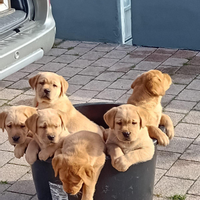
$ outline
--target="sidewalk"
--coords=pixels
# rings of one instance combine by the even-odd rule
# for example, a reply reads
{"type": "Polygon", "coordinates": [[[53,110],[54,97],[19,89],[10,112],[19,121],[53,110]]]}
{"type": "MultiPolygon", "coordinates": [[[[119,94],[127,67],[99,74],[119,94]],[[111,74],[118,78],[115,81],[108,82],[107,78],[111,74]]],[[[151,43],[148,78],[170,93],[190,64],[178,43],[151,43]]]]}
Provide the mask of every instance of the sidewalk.
{"type": "MultiPolygon", "coordinates": [[[[107,44],[87,42],[65,41],[56,40],[56,45],[49,53],[40,60],[34,63],[6,78],[0,82],[0,112],[8,106],[17,105],[32,105],[32,101],[34,93],[28,83],[28,79],[41,71],[51,71],[63,76],[69,83],[68,95],[73,104],[89,102],[116,102],[125,103],[132,92],[130,88],[131,84],[136,77],[142,73],[151,69],[158,69],[171,75],[173,84],[167,92],[162,101],[164,112],[171,117],[175,127],[175,137],[167,148],[158,146],[158,151],[154,195],[154,200],[164,200],[171,196],[186,194],[186,200],[200,200],[200,94],[200,52],[174,49],[151,48],[128,46],[121,46],[114,44],[107,44]]],[[[7,141],[7,135],[0,130],[0,200],[37,200],[36,193],[32,179],[30,167],[24,159],[14,159],[13,148],[7,141]]]]}

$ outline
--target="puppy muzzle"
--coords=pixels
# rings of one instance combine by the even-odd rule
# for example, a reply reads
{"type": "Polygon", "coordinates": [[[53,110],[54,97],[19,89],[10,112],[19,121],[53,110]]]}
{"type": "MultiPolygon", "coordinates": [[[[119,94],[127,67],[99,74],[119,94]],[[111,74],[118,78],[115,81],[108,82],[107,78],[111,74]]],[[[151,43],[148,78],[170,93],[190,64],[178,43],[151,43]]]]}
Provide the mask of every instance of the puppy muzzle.
{"type": "Polygon", "coordinates": [[[125,131],[123,132],[122,133],[124,137],[126,141],[127,139],[129,142],[130,138],[131,132],[125,131]]]}
{"type": "Polygon", "coordinates": [[[14,143],[18,143],[20,138],[20,136],[13,136],[12,138],[14,143]]]}

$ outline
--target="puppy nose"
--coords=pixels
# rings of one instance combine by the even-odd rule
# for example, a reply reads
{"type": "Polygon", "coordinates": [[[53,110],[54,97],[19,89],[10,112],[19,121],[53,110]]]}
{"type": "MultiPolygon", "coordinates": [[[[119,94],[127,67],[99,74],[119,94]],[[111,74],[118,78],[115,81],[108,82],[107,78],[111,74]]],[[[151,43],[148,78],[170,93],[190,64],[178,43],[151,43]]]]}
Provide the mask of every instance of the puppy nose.
{"type": "Polygon", "coordinates": [[[53,141],[55,137],[56,136],[47,135],[49,136],[47,136],[50,141],[53,141]]]}
{"type": "Polygon", "coordinates": [[[14,142],[17,142],[18,141],[20,137],[18,136],[13,136],[12,138],[14,142]]]}
{"type": "Polygon", "coordinates": [[[44,89],[44,91],[46,94],[50,93],[50,90],[48,89],[44,89]]]}
{"type": "Polygon", "coordinates": [[[125,136],[124,137],[128,138],[130,136],[131,132],[129,132],[125,131],[127,132],[123,132],[121,133],[125,136]]]}

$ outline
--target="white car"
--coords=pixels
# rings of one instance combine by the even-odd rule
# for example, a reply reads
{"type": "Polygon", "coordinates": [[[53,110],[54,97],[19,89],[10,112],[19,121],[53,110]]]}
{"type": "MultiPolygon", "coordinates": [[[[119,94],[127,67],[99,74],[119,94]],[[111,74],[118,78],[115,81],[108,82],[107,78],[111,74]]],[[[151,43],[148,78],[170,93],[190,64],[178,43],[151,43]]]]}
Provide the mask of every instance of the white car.
{"type": "Polygon", "coordinates": [[[50,50],[53,45],[55,38],[55,33],[56,31],[54,18],[53,18],[51,9],[50,0],[0,0],[0,80],[24,67],[41,58],[44,54],[50,50]]]}

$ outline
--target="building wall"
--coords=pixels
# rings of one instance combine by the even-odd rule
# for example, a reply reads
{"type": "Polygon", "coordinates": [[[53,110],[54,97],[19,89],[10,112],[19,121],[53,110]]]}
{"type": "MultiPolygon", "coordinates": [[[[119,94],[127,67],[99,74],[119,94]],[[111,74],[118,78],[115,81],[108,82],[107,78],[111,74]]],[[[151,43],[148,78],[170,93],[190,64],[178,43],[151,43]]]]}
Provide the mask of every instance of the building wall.
{"type": "Polygon", "coordinates": [[[121,33],[120,10],[120,0],[51,0],[53,14],[56,22],[57,31],[56,36],[57,38],[73,40],[92,41],[116,43],[121,43],[122,39],[121,33]]]}
{"type": "Polygon", "coordinates": [[[133,44],[138,45],[159,47],[176,48],[189,49],[200,50],[200,0],[136,0],[132,0],[132,32],[133,44]]]}

